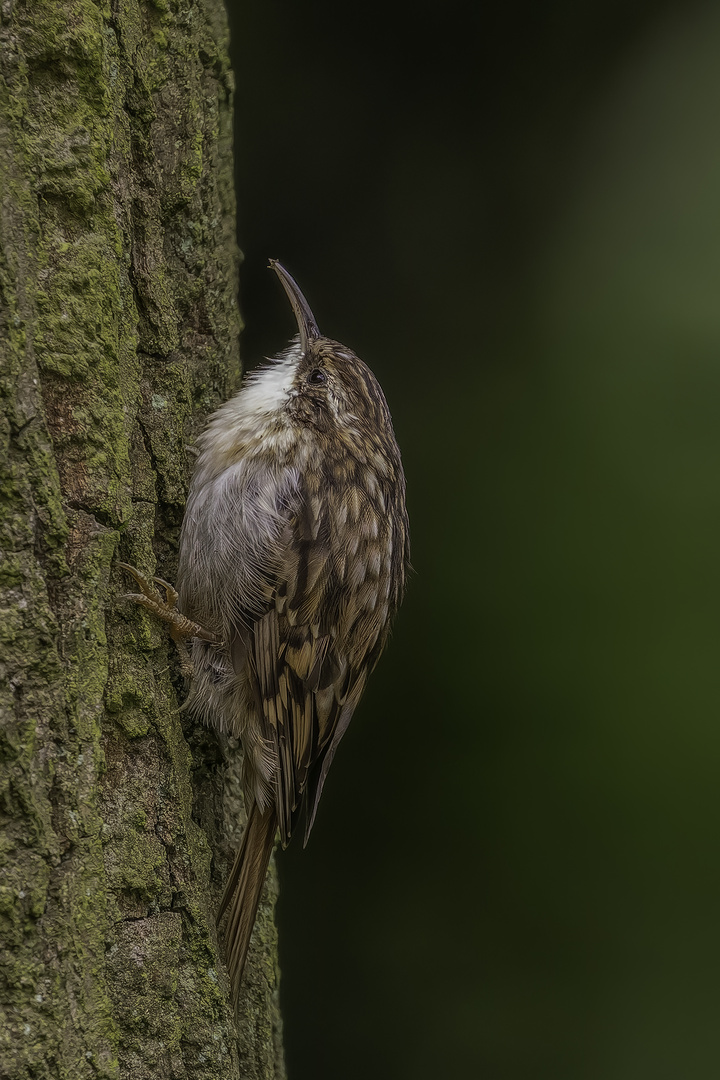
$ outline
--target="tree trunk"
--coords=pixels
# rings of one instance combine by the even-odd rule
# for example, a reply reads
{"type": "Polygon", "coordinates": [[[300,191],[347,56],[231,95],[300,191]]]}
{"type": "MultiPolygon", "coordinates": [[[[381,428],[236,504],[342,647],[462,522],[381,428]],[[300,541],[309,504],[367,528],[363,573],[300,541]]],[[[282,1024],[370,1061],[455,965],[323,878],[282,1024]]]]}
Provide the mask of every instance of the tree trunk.
{"type": "Polygon", "coordinates": [[[262,904],[237,1027],[230,1008],[213,915],[241,812],[233,749],[226,769],[218,739],[177,712],[184,688],[165,628],[122,597],[133,585],[117,567],[118,557],[172,581],[194,440],[208,413],[234,389],[239,375],[236,247],[231,142],[231,88],[222,0],[0,0],[0,389],[4,404],[0,459],[0,1077],[24,1078],[276,1078],[282,1076],[272,886],[262,904]]]}

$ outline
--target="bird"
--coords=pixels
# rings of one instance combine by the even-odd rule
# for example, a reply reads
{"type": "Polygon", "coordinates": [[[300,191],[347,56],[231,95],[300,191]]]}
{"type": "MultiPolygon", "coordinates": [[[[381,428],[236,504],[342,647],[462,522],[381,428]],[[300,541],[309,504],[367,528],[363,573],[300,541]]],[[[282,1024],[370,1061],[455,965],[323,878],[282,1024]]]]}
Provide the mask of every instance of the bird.
{"type": "Polygon", "coordinates": [[[409,566],[409,532],[404,471],[386,399],[371,369],[348,347],[321,334],[309,304],[294,279],[277,260],[270,260],[294,312],[298,332],[283,352],[246,376],[239,392],[214,413],[201,436],[181,530],[176,588],[158,577],[149,580],[125,563],[141,589],[130,597],[170,623],[190,685],[184,708],[197,719],[239,739],[243,754],[242,776],[247,822],[218,910],[218,922],[226,913],[225,950],[232,997],[236,1009],[253,927],[276,835],[285,848],[304,817],[304,844],[308,841],[330,765],[384,647],[404,592],[409,566]]]}

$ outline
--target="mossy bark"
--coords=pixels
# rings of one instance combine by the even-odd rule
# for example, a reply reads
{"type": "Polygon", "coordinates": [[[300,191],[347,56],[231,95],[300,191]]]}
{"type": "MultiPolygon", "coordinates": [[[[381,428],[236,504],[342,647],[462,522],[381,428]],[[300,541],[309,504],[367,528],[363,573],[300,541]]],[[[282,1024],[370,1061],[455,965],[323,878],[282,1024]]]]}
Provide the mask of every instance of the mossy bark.
{"type": "Polygon", "coordinates": [[[122,597],[131,585],[117,568],[118,557],[172,581],[194,440],[208,413],[233,390],[239,377],[237,275],[231,141],[231,91],[222,0],[1,0],[0,22],[0,604],[0,1075],[9,1078],[264,1078],[282,1076],[271,887],[263,902],[238,1025],[231,1012],[213,917],[238,816],[237,777],[213,734],[187,721],[177,708],[183,687],[165,629],[122,597]]]}

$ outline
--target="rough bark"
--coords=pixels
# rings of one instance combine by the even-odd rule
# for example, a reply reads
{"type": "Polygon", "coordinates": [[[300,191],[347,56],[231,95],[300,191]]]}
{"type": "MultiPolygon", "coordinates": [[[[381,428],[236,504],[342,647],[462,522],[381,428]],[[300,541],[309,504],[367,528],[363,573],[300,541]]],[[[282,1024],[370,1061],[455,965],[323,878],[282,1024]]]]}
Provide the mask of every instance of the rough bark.
{"type": "Polygon", "coordinates": [[[263,903],[239,1023],[233,1021],[213,916],[227,861],[239,804],[234,760],[226,770],[218,740],[177,712],[183,687],[165,629],[121,597],[131,587],[116,566],[119,558],[172,580],[195,435],[209,411],[233,389],[239,375],[237,280],[231,140],[231,88],[222,0],[0,0],[0,11],[0,537],[0,1076],[11,1078],[276,1078],[282,1075],[271,887],[263,903]]]}

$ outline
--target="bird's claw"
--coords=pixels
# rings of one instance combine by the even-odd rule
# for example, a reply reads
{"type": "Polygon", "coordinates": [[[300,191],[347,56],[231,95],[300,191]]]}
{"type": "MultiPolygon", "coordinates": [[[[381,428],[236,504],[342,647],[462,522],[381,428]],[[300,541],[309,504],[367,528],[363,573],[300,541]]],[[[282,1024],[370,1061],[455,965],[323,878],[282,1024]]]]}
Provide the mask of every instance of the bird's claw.
{"type": "MultiPolygon", "coordinates": [[[[178,593],[172,585],[160,577],[152,576],[149,580],[135,568],[121,561],[118,565],[133,577],[141,590],[142,597],[150,601],[154,604],[166,604],[168,608],[175,610],[178,598],[178,593]],[[165,591],[165,597],[163,601],[158,589],[153,586],[162,586],[165,591]]],[[[134,600],[139,603],[143,602],[138,594],[126,594],[125,598],[134,600]]]]}
{"type": "Polygon", "coordinates": [[[160,577],[154,576],[148,579],[135,568],[122,562],[118,565],[133,577],[142,592],[125,594],[125,598],[133,601],[151,611],[158,617],[171,625],[171,636],[181,650],[185,639],[193,637],[197,637],[209,642],[219,644],[220,638],[184,615],[177,609],[178,593],[172,585],[160,577]],[[161,595],[157,586],[161,586],[165,592],[165,600],[161,595]]]}

